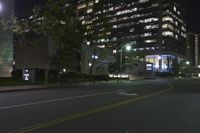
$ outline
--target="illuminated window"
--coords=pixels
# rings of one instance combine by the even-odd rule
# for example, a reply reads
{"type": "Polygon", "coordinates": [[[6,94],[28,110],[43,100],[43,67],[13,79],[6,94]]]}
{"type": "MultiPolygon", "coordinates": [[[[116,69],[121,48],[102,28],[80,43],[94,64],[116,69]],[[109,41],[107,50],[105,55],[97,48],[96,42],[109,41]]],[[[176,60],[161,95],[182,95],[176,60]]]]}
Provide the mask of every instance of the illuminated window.
{"type": "Polygon", "coordinates": [[[153,35],[150,33],[144,33],[144,37],[148,37],[153,35]]]}
{"type": "Polygon", "coordinates": [[[168,16],[165,17],[164,16],[162,20],[165,21],[169,21],[173,23],[174,21],[172,17],[168,16]]]}
{"type": "Polygon", "coordinates": [[[149,19],[140,20],[141,23],[146,23],[154,21],[158,21],[158,18],[147,18],[149,19]]]}
{"type": "Polygon", "coordinates": [[[148,0],[139,0],[139,3],[144,3],[150,1],[148,0]]]}
{"type": "Polygon", "coordinates": [[[132,28],[128,31],[133,32],[134,32],[134,28],[132,28]]]}
{"type": "Polygon", "coordinates": [[[153,43],[158,42],[154,39],[150,40],[146,40],[143,42],[148,43],[153,43]]]}
{"type": "Polygon", "coordinates": [[[165,36],[173,36],[174,35],[173,32],[169,31],[166,31],[162,32],[162,35],[165,36]]]}
{"type": "Polygon", "coordinates": [[[176,33],[175,38],[178,39],[178,35],[176,33]]]}
{"type": "Polygon", "coordinates": [[[173,25],[169,24],[163,24],[162,27],[163,29],[167,29],[168,28],[172,30],[174,30],[174,29],[173,25]]]}
{"type": "Polygon", "coordinates": [[[116,54],[117,52],[117,50],[113,50],[113,54],[116,54]]]}
{"type": "Polygon", "coordinates": [[[92,1],[88,3],[88,6],[90,6],[94,5],[94,2],[92,1]]]}
{"type": "Polygon", "coordinates": [[[143,28],[145,29],[153,29],[158,28],[158,25],[148,25],[143,28]]]}
{"type": "Polygon", "coordinates": [[[176,13],[177,9],[176,6],[174,6],[174,10],[176,13]]]}
{"type": "Polygon", "coordinates": [[[91,8],[87,10],[87,13],[89,13],[93,12],[93,9],[91,8]]]}
{"type": "Polygon", "coordinates": [[[77,9],[81,9],[86,7],[86,4],[82,4],[78,6],[77,9]]]}
{"type": "Polygon", "coordinates": [[[117,28],[117,25],[113,25],[113,28],[117,28]]]}
{"type": "Polygon", "coordinates": [[[89,45],[92,43],[88,41],[86,44],[89,45]]]}

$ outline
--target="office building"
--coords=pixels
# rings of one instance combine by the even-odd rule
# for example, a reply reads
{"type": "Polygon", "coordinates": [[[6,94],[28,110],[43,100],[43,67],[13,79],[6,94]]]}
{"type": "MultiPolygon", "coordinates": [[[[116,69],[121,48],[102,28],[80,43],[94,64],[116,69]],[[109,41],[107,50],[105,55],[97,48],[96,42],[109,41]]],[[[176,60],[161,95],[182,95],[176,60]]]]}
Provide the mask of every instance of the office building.
{"type": "MultiPolygon", "coordinates": [[[[13,68],[12,69],[13,59],[13,35],[12,31],[4,30],[1,26],[0,33],[0,77],[11,77],[11,73],[13,68]]],[[[10,19],[9,16],[13,13],[10,11],[14,10],[14,0],[1,0],[0,3],[0,19],[10,19]]]]}
{"type": "MultiPolygon", "coordinates": [[[[92,43],[96,42],[99,49],[103,49],[107,48],[113,50],[113,54],[117,53],[121,47],[127,44],[132,44],[132,52],[142,53],[145,55],[144,60],[150,62],[154,64],[154,70],[157,72],[172,72],[173,66],[173,59],[178,59],[179,60],[185,56],[186,26],[183,15],[183,11],[179,4],[174,0],[119,0],[115,1],[109,0],[79,0],[77,8],[79,12],[79,16],[83,26],[87,29],[85,33],[86,42],[85,46],[91,47],[92,43]],[[108,36],[105,37],[100,35],[106,30],[103,23],[110,24],[110,31],[106,31],[108,36]],[[98,34],[99,38],[95,40],[90,36],[95,34],[98,34]]],[[[84,52],[87,54],[89,52],[84,52]]]]}
{"type": "Polygon", "coordinates": [[[190,62],[192,67],[198,67],[200,64],[200,35],[196,33],[188,33],[187,36],[186,46],[187,50],[187,57],[190,62]]]}

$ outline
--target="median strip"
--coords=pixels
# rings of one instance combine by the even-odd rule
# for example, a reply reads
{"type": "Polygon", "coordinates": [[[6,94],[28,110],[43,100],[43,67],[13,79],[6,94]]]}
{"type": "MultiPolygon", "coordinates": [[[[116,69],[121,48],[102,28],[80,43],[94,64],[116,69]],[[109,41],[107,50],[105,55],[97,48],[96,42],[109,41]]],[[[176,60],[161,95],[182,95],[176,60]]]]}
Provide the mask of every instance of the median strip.
{"type": "Polygon", "coordinates": [[[102,107],[96,108],[86,111],[78,113],[77,113],[70,115],[57,119],[45,122],[40,123],[32,126],[30,126],[16,130],[14,130],[6,133],[25,133],[29,132],[43,128],[44,128],[56,125],[62,123],[77,119],[90,115],[100,112],[105,111],[110,109],[119,107],[139,101],[156,96],[170,91],[174,89],[175,88],[171,85],[173,84],[169,84],[169,88],[165,90],[156,92],[156,93],[151,94],[144,96],[140,96],[142,97],[135,98],[128,100],[108,105],[102,107]]]}

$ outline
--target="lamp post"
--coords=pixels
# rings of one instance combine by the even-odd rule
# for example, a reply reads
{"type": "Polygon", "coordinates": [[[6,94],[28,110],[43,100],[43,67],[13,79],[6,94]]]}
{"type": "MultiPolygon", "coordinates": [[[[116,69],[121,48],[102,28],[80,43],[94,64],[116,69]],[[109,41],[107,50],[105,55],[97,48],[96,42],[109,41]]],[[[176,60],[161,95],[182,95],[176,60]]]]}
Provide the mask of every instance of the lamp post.
{"type": "Polygon", "coordinates": [[[190,65],[190,62],[188,61],[186,61],[186,65],[190,65]]]}
{"type": "Polygon", "coordinates": [[[187,61],[185,62],[187,67],[188,67],[189,75],[188,74],[189,78],[191,76],[191,72],[190,61],[187,61]]]}
{"type": "Polygon", "coordinates": [[[120,55],[120,80],[122,77],[122,72],[123,70],[122,71],[123,67],[123,50],[125,47],[126,51],[130,51],[132,47],[131,46],[130,44],[127,44],[123,46],[121,44],[120,55]]]}

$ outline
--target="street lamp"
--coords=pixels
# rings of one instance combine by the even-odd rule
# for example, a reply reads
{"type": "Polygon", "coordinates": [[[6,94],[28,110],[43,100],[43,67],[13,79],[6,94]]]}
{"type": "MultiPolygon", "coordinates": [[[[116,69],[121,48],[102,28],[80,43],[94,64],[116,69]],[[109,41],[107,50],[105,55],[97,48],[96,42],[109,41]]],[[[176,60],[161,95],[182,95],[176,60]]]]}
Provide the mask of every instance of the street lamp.
{"type": "Polygon", "coordinates": [[[64,67],[63,70],[64,74],[66,71],[66,69],[64,67]]]}
{"type": "Polygon", "coordinates": [[[186,61],[186,65],[190,65],[190,62],[188,61],[186,61]]]}
{"type": "Polygon", "coordinates": [[[190,77],[191,76],[191,72],[190,61],[187,61],[185,62],[187,66],[185,67],[188,68],[189,74],[188,76],[190,77]]]}
{"type": "Polygon", "coordinates": [[[130,44],[125,44],[127,45],[121,46],[120,53],[120,80],[122,77],[122,73],[123,59],[123,50],[125,47],[126,51],[130,51],[132,47],[131,46],[130,44]]]}
{"type": "Polygon", "coordinates": [[[129,45],[127,47],[126,45],[126,50],[129,51],[130,51],[132,47],[129,45]]]}

